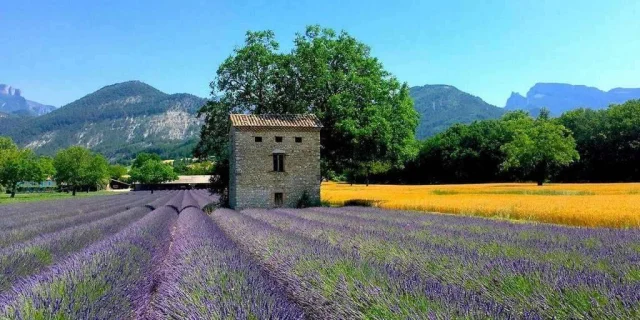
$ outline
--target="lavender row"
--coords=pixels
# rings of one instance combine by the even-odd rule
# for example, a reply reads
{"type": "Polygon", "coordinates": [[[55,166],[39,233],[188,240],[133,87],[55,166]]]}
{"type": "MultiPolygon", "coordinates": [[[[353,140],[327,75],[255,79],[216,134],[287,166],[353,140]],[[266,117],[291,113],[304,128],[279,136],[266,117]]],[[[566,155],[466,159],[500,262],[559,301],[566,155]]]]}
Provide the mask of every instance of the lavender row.
{"type": "Polygon", "coordinates": [[[636,230],[606,229],[600,228],[577,228],[543,224],[517,224],[506,221],[497,221],[488,219],[442,215],[428,215],[368,208],[315,208],[302,211],[285,210],[279,211],[285,215],[322,222],[328,225],[343,226],[384,236],[394,235],[395,238],[401,236],[419,244],[436,244],[450,248],[461,247],[473,251],[488,259],[507,255],[513,258],[522,258],[550,263],[557,267],[582,270],[587,269],[600,270],[604,264],[608,265],[606,269],[622,277],[630,271],[629,266],[640,264],[640,232],[636,230]],[[397,219],[401,215],[405,215],[408,219],[415,218],[415,222],[409,220],[392,222],[377,219],[384,217],[388,219],[397,219]],[[455,238],[455,242],[442,240],[455,238]]]}
{"type": "Polygon", "coordinates": [[[154,208],[162,206],[169,199],[165,196],[150,203],[148,207],[137,207],[87,224],[67,228],[60,231],[35,238],[29,241],[11,246],[0,251],[0,273],[4,275],[0,279],[0,292],[4,291],[19,278],[36,274],[48,266],[60,261],[72,253],[77,252],[91,244],[115,234],[144,216],[154,208]]]}
{"type": "Polygon", "coordinates": [[[170,253],[165,265],[166,275],[156,294],[152,299],[152,311],[149,318],[160,319],[301,319],[304,315],[299,307],[287,299],[274,280],[269,278],[253,261],[243,254],[201,210],[194,207],[186,207],[179,216],[170,253]]]}
{"type": "MultiPolygon", "coordinates": [[[[474,299],[507,307],[514,316],[581,317],[592,315],[615,318],[637,316],[640,303],[640,281],[638,265],[638,247],[628,246],[638,235],[637,231],[586,230],[590,237],[574,239],[572,246],[558,242],[554,255],[526,257],[527,247],[514,247],[513,242],[499,242],[505,239],[525,238],[524,244],[531,245],[529,235],[551,230],[557,239],[568,239],[563,231],[575,236],[585,231],[572,228],[558,228],[554,226],[522,226],[479,219],[444,216],[430,216],[427,221],[420,217],[418,225],[412,225],[410,221],[389,225],[390,221],[399,217],[389,213],[393,218],[384,218],[379,221],[361,221],[363,209],[358,209],[357,220],[349,209],[315,209],[303,211],[287,210],[272,211],[260,210],[248,210],[243,213],[266,222],[279,229],[349,251],[355,251],[368,258],[391,265],[400,272],[415,272],[418,281],[438,280],[442,283],[462,286],[475,292],[474,299]],[[557,256],[562,263],[568,255],[594,265],[589,267],[556,263],[557,256]],[[607,242],[607,248],[593,249],[594,240],[607,242]],[[615,265],[604,264],[615,260],[615,265]]],[[[371,215],[385,214],[379,210],[371,209],[371,215]]]]}
{"type": "Polygon", "coordinates": [[[89,206],[93,204],[108,201],[115,197],[126,197],[130,195],[122,193],[124,194],[104,195],[89,197],[82,197],[62,199],[33,202],[28,202],[11,204],[7,204],[0,206],[2,209],[0,216],[0,223],[6,217],[30,215],[38,215],[47,211],[50,205],[57,206],[63,206],[76,205],[81,207],[85,206],[89,206]]]}
{"type": "Polygon", "coordinates": [[[213,195],[207,190],[195,190],[192,195],[198,204],[199,207],[204,209],[206,206],[217,201],[218,199],[217,195],[213,195]]]}
{"type": "Polygon", "coordinates": [[[190,190],[184,191],[184,190],[178,192],[176,196],[166,205],[172,207],[178,212],[180,212],[188,207],[192,207],[202,209],[206,205],[212,202],[216,198],[213,196],[208,194],[208,192],[204,190],[190,190]]]}
{"type": "Polygon", "coordinates": [[[93,210],[97,207],[101,207],[109,203],[117,203],[121,202],[134,201],[137,197],[126,195],[116,195],[112,196],[101,196],[96,198],[92,197],[83,199],[72,200],[46,201],[22,204],[23,205],[0,206],[0,227],[4,230],[11,228],[16,228],[36,222],[57,219],[88,212],[93,210]]]}
{"type": "Polygon", "coordinates": [[[463,317],[508,318],[510,314],[504,306],[495,301],[484,301],[475,299],[473,292],[463,287],[440,282],[435,279],[424,279],[417,276],[417,272],[400,272],[391,264],[377,262],[362,256],[356,251],[348,252],[314,239],[305,238],[293,233],[282,231],[266,223],[233,211],[217,210],[211,216],[230,237],[258,259],[283,285],[312,318],[353,319],[421,319],[435,317],[454,318],[463,317]]]}
{"type": "Polygon", "coordinates": [[[98,243],[58,265],[54,266],[47,271],[14,287],[11,292],[0,298],[0,318],[19,319],[120,319],[133,318],[144,309],[144,297],[152,290],[154,269],[163,259],[170,241],[170,229],[177,216],[174,209],[164,206],[153,211],[127,229],[108,239],[98,243]]]}
{"type": "MultiPolygon", "coordinates": [[[[132,197],[124,201],[120,201],[108,202],[100,206],[89,212],[83,212],[62,218],[53,220],[46,220],[28,225],[20,228],[15,228],[0,232],[0,249],[23,240],[27,240],[38,235],[57,231],[63,228],[91,222],[123,211],[133,207],[142,206],[162,196],[160,195],[155,195],[152,197],[132,197]]],[[[65,209],[69,211],[76,211],[72,209],[65,209]]],[[[64,209],[56,209],[59,210],[66,210],[64,209]]]]}
{"type": "Polygon", "coordinates": [[[115,196],[107,200],[98,201],[94,204],[89,204],[77,206],[73,205],[56,205],[52,203],[48,207],[47,211],[39,212],[35,215],[31,215],[28,211],[21,215],[15,216],[12,218],[4,218],[6,227],[4,230],[19,230],[23,228],[27,228],[37,224],[43,225],[49,223],[53,223],[58,220],[71,219],[74,217],[86,215],[116,205],[135,203],[144,199],[154,199],[158,197],[141,197],[129,196],[125,197],[115,196]]]}

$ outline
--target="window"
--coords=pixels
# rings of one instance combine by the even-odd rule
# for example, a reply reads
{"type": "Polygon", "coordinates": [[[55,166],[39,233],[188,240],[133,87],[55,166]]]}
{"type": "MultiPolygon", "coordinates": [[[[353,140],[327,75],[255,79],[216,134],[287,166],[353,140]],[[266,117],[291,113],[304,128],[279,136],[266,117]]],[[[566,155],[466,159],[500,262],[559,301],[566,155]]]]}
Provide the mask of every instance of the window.
{"type": "Polygon", "coordinates": [[[274,154],[273,155],[273,171],[278,172],[284,172],[284,154],[280,153],[276,153],[274,154]]]}
{"type": "Polygon", "coordinates": [[[276,207],[281,207],[283,204],[283,193],[275,193],[274,196],[274,202],[276,207]]]}
{"type": "Polygon", "coordinates": [[[298,143],[302,143],[302,137],[295,137],[295,142],[298,143]]]}
{"type": "Polygon", "coordinates": [[[254,136],[255,142],[262,142],[262,137],[256,136],[255,138],[254,136]]]}
{"type": "Polygon", "coordinates": [[[283,137],[279,136],[276,136],[275,139],[275,141],[280,143],[281,142],[283,141],[283,137]]]}

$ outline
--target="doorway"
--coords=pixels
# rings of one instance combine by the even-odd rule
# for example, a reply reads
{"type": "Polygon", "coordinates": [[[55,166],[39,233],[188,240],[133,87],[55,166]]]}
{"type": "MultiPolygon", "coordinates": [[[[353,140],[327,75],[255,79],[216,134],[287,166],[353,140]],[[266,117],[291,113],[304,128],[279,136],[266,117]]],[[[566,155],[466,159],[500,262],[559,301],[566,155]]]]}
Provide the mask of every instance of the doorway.
{"type": "Polygon", "coordinates": [[[283,193],[276,193],[274,194],[274,198],[275,206],[278,207],[282,207],[283,205],[283,193]]]}

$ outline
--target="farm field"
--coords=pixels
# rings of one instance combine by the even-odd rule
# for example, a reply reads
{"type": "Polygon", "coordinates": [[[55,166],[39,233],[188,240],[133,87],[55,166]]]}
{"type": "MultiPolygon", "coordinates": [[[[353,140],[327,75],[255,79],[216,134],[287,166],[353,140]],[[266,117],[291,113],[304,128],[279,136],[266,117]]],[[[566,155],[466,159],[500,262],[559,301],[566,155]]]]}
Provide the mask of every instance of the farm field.
{"type": "Polygon", "coordinates": [[[640,183],[584,184],[548,184],[541,187],[534,184],[506,183],[494,184],[446,185],[352,185],[340,183],[322,183],[322,199],[334,205],[342,205],[354,200],[371,200],[374,206],[389,209],[411,210],[535,221],[576,226],[626,228],[640,228],[640,183]]]}
{"type": "Polygon", "coordinates": [[[356,207],[232,211],[220,208],[207,216],[201,209],[215,198],[204,191],[176,191],[172,192],[134,193],[112,196],[0,206],[0,270],[0,319],[364,319],[484,318],[511,319],[635,318],[640,317],[640,229],[576,228],[544,224],[514,223],[501,220],[356,207]]]}

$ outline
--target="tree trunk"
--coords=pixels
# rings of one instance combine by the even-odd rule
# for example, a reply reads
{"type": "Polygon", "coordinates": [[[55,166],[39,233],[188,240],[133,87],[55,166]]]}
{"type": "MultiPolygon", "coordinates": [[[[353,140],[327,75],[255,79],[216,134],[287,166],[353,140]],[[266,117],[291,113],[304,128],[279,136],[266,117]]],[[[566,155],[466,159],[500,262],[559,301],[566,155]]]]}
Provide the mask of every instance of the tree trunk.
{"type": "Polygon", "coordinates": [[[154,189],[153,185],[150,186],[151,192],[152,195],[154,193],[154,189]]]}
{"type": "Polygon", "coordinates": [[[537,184],[538,186],[542,186],[547,176],[549,169],[548,171],[548,166],[546,161],[544,161],[538,166],[536,175],[537,177],[537,184]]]}
{"type": "Polygon", "coordinates": [[[12,186],[11,194],[11,198],[15,198],[17,183],[14,183],[12,186]]]}
{"type": "Polygon", "coordinates": [[[369,179],[370,171],[367,167],[366,174],[366,179],[365,177],[366,181],[364,182],[366,182],[366,186],[369,186],[369,179]]]}
{"type": "Polygon", "coordinates": [[[72,188],[72,196],[76,196],[76,188],[74,185],[72,188]]]}

